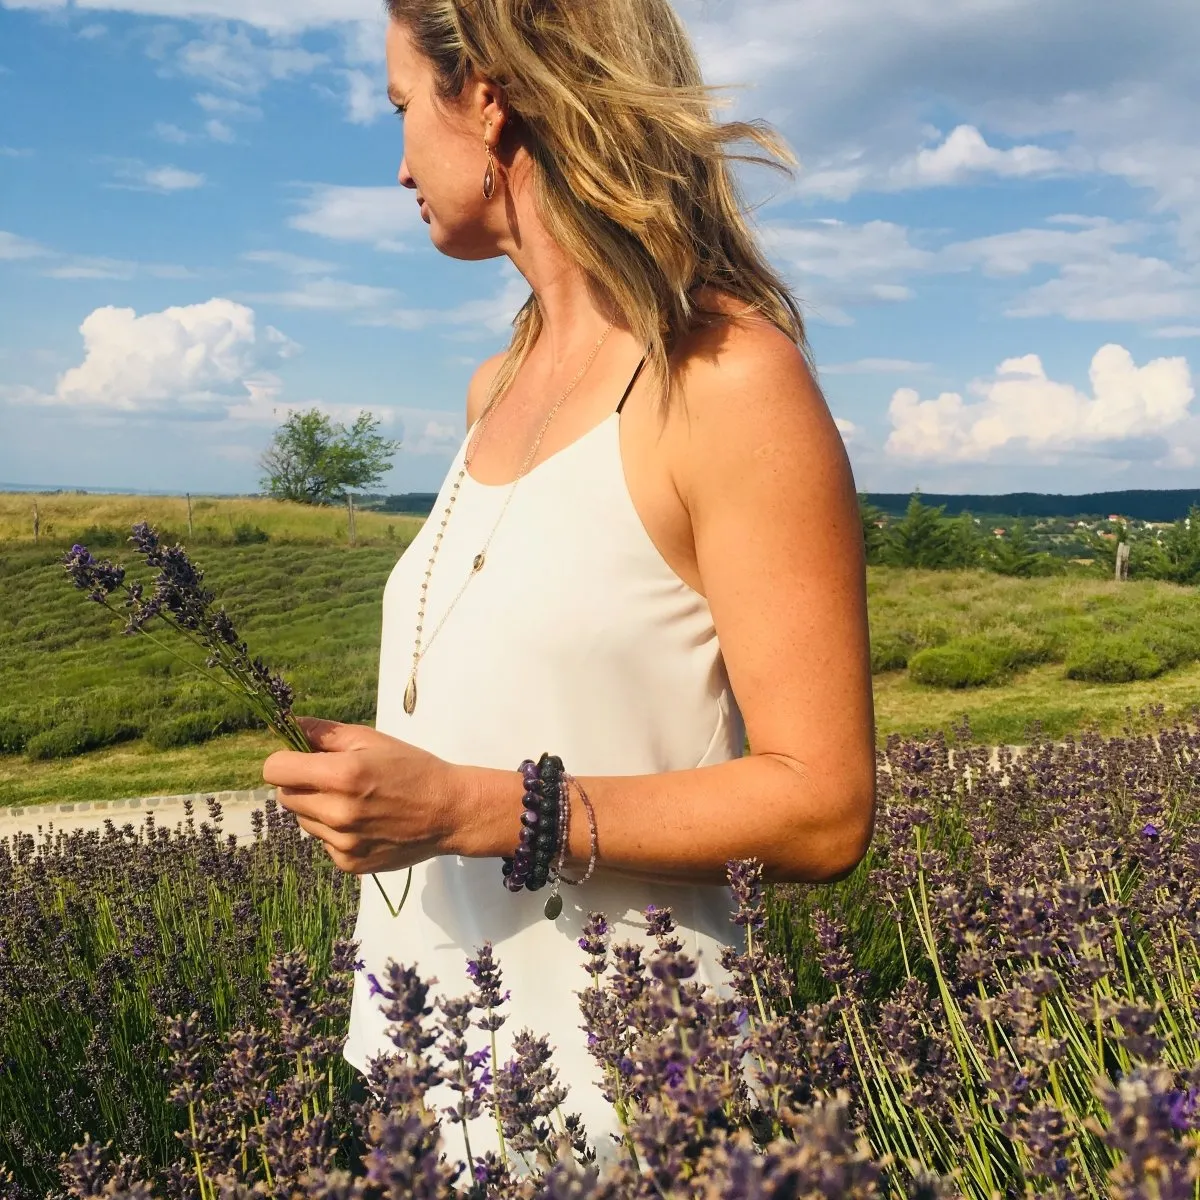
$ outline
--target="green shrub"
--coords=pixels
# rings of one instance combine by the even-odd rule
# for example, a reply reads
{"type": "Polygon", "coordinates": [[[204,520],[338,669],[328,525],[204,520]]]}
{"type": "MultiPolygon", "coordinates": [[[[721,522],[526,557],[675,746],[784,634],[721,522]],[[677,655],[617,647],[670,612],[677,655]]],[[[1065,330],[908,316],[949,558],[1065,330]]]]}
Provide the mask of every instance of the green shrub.
{"type": "Polygon", "coordinates": [[[248,708],[231,704],[225,708],[211,709],[201,707],[191,711],[180,712],[178,708],[153,722],[145,734],[147,742],[156,749],[169,749],[201,744],[221,735],[253,728],[265,728],[264,721],[248,708]]]}
{"type": "Polygon", "coordinates": [[[103,712],[65,720],[29,738],[25,750],[30,759],[41,760],[70,757],[139,737],[142,730],[128,719],[103,712]]]}
{"type": "Polygon", "coordinates": [[[99,548],[124,547],[129,545],[129,530],[124,528],[109,526],[100,526],[93,524],[82,532],[67,539],[73,544],[81,544],[92,550],[99,548]]]}
{"type": "Polygon", "coordinates": [[[1168,664],[1140,638],[1133,636],[1121,636],[1109,635],[1075,648],[1067,659],[1066,674],[1067,678],[1104,683],[1120,683],[1155,678],[1166,670],[1168,664]]]}
{"type": "Polygon", "coordinates": [[[24,751],[31,733],[28,720],[20,709],[0,709],[0,754],[18,754],[24,751]]]}
{"type": "Polygon", "coordinates": [[[919,683],[942,688],[962,688],[983,686],[1000,681],[1012,670],[1003,647],[994,644],[983,638],[962,639],[922,650],[911,658],[908,663],[910,676],[919,683]]]}
{"type": "Polygon", "coordinates": [[[148,744],[159,751],[202,743],[216,736],[220,719],[213,713],[187,713],[155,722],[146,731],[145,738],[148,744]]]}
{"type": "Polygon", "coordinates": [[[907,665],[916,648],[914,638],[906,633],[880,635],[871,639],[871,666],[872,674],[904,669],[907,665]]]}
{"type": "Polygon", "coordinates": [[[1195,660],[1200,650],[1195,633],[1189,630],[1167,625],[1152,625],[1138,629],[1137,636],[1149,649],[1163,661],[1165,669],[1171,669],[1184,663],[1195,660]]]}
{"type": "Polygon", "coordinates": [[[1007,668],[1014,670],[1053,661],[1060,661],[1063,651],[1063,643],[1061,637],[1050,631],[1028,629],[1015,626],[990,629],[985,639],[992,652],[999,656],[1007,668]]]}
{"type": "Polygon", "coordinates": [[[258,526],[247,523],[241,523],[234,529],[234,542],[239,545],[269,543],[270,535],[258,526]]]}

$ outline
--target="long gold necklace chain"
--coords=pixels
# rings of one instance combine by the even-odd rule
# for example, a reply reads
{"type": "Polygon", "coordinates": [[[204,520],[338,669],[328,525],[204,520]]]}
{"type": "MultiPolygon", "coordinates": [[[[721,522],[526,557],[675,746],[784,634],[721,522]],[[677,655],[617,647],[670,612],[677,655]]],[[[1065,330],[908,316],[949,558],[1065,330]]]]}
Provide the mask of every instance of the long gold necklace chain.
{"type": "Polygon", "coordinates": [[[472,569],[426,643],[421,645],[428,589],[433,567],[454,503],[488,421],[507,391],[490,402],[481,418],[474,438],[475,451],[469,447],[442,519],[422,584],[412,670],[404,697],[404,710],[410,715],[414,712],[417,700],[417,672],[419,664],[472,579],[485,566],[487,550],[519,483],[527,472],[553,417],[584,376],[613,328],[611,321],[580,370],[550,410],[516,478],[510,487],[503,506],[482,549],[473,561],[472,569]]]}

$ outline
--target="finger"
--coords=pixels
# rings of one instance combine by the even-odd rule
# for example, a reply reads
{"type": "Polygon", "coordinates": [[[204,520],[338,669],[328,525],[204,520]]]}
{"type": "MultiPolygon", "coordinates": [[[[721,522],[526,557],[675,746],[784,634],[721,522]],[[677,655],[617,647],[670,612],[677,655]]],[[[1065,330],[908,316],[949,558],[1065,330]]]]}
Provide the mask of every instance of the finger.
{"type": "Polygon", "coordinates": [[[350,835],[342,833],[314,818],[297,816],[298,823],[310,835],[323,841],[328,849],[342,855],[349,855],[356,845],[358,840],[350,835]]]}
{"type": "Polygon", "coordinates": [[[312,717],[302,717],[297,719],[312,749],[321,752],[343,752],[369,748],[377,739],[376,731],[364,726],[312,717]]]}
{"type": "Polygon", "coordinates": [[[343,834],[348,832],[351,814],[348,802],[342,797],[314,790],[277,789],[276,797],[279,804],[295,814],[298,819],[302,818],[319,823],[323,826],[343,834]]]}
{"type": "Polygon", "coordinates": [[[339,756],[284,750],[273,752],[263,763],[263,778],[266,783],[278,787],[305,790],[339,791],[340,775],[345,769],[337,761],[339,756]]]}

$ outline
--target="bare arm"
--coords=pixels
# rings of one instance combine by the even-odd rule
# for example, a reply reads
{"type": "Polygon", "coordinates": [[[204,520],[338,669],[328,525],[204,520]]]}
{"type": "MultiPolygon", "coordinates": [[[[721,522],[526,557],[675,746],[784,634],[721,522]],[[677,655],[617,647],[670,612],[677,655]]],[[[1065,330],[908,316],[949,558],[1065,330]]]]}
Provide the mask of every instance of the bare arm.
{"type": "MultiPolygon", "coordinates": [[[[655,775],[581,778],[596,811],[601,865],[634,877],[721,883],[729,858],[758,857],[772,880],[831,880],[851,871],[868,846],[874,821],[874,736],[864,573],[857,502],[848,460],[831,415],[798,350],[782,334],[759,323],[704,334],[686,378],[687,427],[674,460],[678,486],[691,517],[697,560],[732,686],[747,725],[751,755],[722,764],[655,775]]],[[[443,853],[497,858],[513,851],[523,788],[516,771],[455,767],[454,818],[443,853]]],[[[577,872],[589,856],[587,820],[574,793],[568,866],[577,872]]]]}

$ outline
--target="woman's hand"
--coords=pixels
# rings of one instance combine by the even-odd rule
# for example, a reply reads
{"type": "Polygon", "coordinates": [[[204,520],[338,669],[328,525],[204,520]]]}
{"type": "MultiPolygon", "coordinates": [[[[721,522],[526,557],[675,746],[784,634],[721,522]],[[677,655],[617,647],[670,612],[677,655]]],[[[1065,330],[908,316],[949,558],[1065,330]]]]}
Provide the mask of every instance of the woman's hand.
{"type": "Polygon", "coordinates": [[[334,863],[343,871],[360,875],[406,868],[441,853],[454,827],[454,777],[452,765],[423,750],[367,727],[301,716],[298,720],[314,752],[280,751],[268,756],[263,765],[263,781],[277,788],[278,803],[296,813],[300,825],[310,834],[321,839],[334,863]]]}

